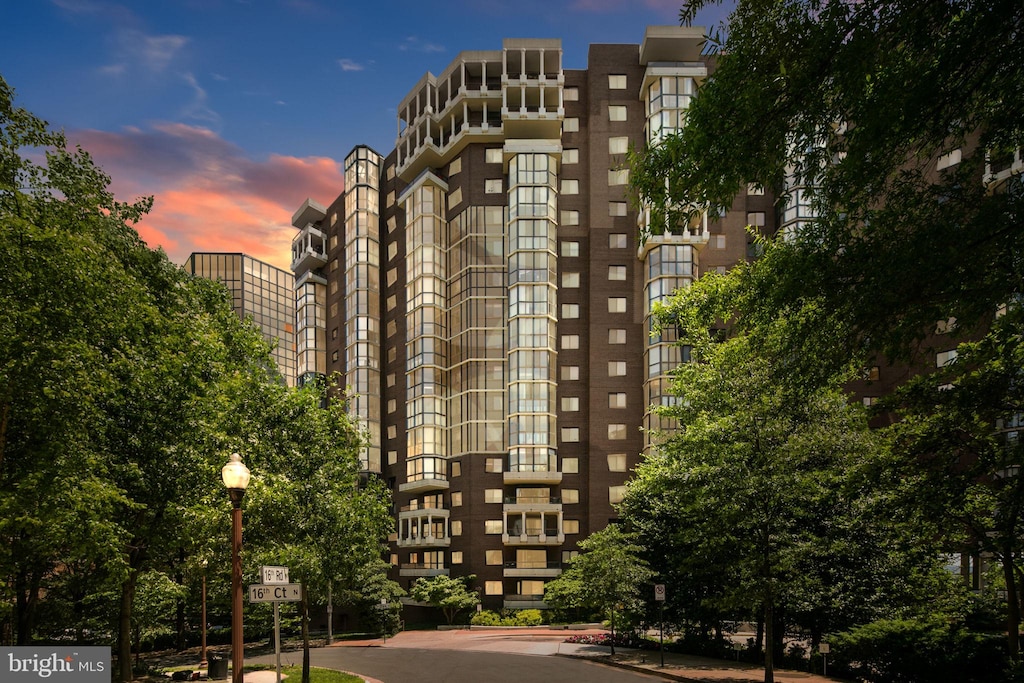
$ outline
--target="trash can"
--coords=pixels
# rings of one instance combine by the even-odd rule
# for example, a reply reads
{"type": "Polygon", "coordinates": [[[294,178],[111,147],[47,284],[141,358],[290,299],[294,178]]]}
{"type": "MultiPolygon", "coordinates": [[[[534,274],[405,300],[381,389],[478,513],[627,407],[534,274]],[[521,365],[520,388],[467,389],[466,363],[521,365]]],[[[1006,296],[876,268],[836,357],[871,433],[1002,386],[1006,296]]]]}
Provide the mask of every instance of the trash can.
{"type": "Polygon", "coordinates": [[[226,680],[228,676],[228,659],[216,656],[210,656],[208,660],[208,668],[207,675],[210,680],[226,680]]]}

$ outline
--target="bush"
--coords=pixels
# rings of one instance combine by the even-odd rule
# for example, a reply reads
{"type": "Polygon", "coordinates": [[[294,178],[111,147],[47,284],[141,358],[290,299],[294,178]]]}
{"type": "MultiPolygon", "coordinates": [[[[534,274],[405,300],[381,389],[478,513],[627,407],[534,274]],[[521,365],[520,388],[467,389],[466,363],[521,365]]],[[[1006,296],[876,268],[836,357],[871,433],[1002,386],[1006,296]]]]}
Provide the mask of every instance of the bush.
{"type": "Polygon", "coordinates": [[[829,672],[875,683],[908,683],[914,681],[928,681],[936,683],[983,683],[1004,680],[1008,662],[1004,639],[1001,635],[971,631],[958,624],[952,624],[939,616],[927,619],[881,620],[838,634],[830,640],[829,672]]]}
{"type": "Polygon", "coordinates": [[[500,626],[502,621],[501,617],[495,612],[488,610],[484,610],[473,615],[470,621],[471,625],[486,626],[500,626]]]}

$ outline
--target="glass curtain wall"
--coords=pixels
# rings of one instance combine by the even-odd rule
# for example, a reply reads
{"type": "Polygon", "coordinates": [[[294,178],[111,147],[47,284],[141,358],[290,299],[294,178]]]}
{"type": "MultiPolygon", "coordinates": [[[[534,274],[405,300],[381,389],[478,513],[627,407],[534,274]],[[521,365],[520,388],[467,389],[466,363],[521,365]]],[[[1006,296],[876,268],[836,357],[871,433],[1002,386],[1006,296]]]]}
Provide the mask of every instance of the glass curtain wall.
{"type": "Polygon", "coordinates": [[[445,195],[441,188],[429,183],[425,183],[413,191],[405,203],[406,219],[407,312],[406,316],[408,345],[406,374],[407,386],[407,482],[447,479],[447,428],[445,370],[447,363],[447,342],[446,315],[447,297],[444,207],[445,195]]]}
{"type": "Polygon", "coordinates": [[[369,148],[360,146],[354,149],[345,160],[345,344],[346,383],[350,394],[350,410],[368,433],[369,442],[359,454],[363,471],[381,472],[380,339],[379,180],[381,158],[369,148]]]}
{"type": "Polygon", "coordinates": [[[556,160],[552,155],[541,153],[520,153],[511,158],[509,168],[509,252],[508,263],[509,381],[508,387],[509,453],[508,472],[557,472],[555,403],[556,393],[556,353],[555,349],[557,290],[556,285],[556,160]]]}

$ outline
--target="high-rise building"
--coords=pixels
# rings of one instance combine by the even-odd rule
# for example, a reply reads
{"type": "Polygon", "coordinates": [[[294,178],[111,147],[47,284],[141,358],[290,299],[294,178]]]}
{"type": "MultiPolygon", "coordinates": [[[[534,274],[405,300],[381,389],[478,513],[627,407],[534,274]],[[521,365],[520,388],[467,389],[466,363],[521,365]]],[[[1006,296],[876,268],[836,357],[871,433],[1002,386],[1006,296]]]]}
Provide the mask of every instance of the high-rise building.
{"type": "Polygon", "coordinates": [[[259,327],[265,339],[273,345],[272,354],[282,378],[289,387],[296,384],[295,324],[295,277],[288,271],[272,266],[241,253],[192,253],[182,267],[190,274],[222,282],[231,293],[233,309],[244,319],[248,317],[259,327]]]}
{"type": "Polygon", "coordinates": [[[394,494],[397,532],[391,540],[394,576],[406,587],[421,576],[475,574],[487,608],[541,607],[545,582],[559,575],[583,538],[612,522],[631,470],[669,424],[662,424],[648,406],[669,402],[668,376],[683,355],[670,333],[651,334],[651,306],[707,271],[723,271],[749,255],[747,224],[774,231],[773,197],[750,187],[723,216],[696,210],[687,225],[665,225],[656,207],[633,207],[627,194],[626,154],[685,125],[688,104],[714,65],[702,52],[703,28],[649,27],[641,44],[590,46],[587,69],[564,69],[560,40],[505,40],[500,50],[462,52],[438,76],[428,73],[398,102],[398,143],[385,157],[359,146],[345,159],[346,191],[327,209],[307,200],[292,222],[300,230],[293,265],[300,287],[313,283],[308,299],[323,307],[303,320],[326,320],[324,347],[314,333],[305,342],[300,319],[300,372],[341,373],[353,398],[350,404],[370,435],[363,468],[386,479],[394,494]],[[325,350],[325,365],[302,363],[302,350],[325,350]]]}

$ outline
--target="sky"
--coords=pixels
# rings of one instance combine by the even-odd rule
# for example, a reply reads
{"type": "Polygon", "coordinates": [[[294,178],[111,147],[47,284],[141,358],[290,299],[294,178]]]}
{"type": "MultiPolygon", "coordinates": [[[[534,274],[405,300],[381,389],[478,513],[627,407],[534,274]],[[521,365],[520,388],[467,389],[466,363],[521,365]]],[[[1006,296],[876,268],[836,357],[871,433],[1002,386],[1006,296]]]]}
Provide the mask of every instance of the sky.
{"type": "MultiPolygon", "coordinates": [[[[590,43],[640,43],[647,25],[677,25],[681,0],[440,0],[436,2],[319,0],[5,0],[0,28],[0,75],[16,90],[16,105],[35,113],[87,150],[112,179],[112,189],[120,201],[153,194],[154,210],[135,227],[151,247],[162,247],[173,261],[180,264],[194,251],[239,251],[287,270],[290,261],[291,215],[308,196],[327,206],[343,189],[342,160],[354,146],[365,143],[385,155],[393,148],[397,132],[396,105],[427,71],[438,74],[463,50],[500,50],[503,38],[561,38],[564,69],[585,68],[590,43]]],[[[723,20],[732,1],[702,10],[694,24],[711,28],[723,20]]]]}

